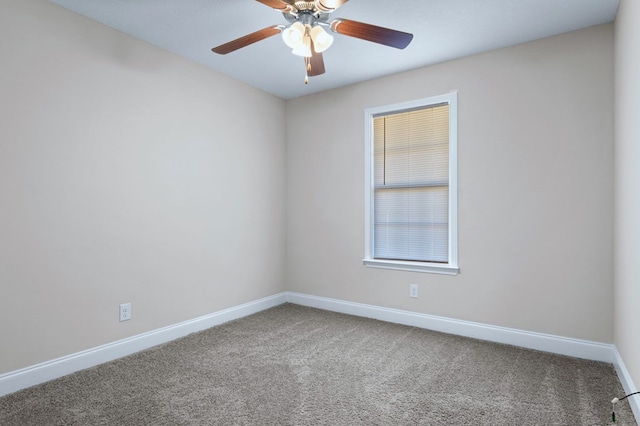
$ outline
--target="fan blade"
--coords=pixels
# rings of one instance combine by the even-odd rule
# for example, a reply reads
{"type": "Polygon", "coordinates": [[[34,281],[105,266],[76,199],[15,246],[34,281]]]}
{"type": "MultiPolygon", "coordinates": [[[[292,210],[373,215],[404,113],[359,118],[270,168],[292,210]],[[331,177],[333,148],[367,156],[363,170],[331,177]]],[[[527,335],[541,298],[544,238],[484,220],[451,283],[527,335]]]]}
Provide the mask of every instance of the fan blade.
{"type": "Polygon", "coordinates": [[[305,65],[308,66],[307,73],[308,77],[317,76],[325,73],[325,69],[322,52],[316,52],[313,44],[313,40],[311,40],[312,56],[309,58],[307,63],[307,58],[305,58],[305,65]]]}
{"type": "Polygon", "coordinates": [[[321,11],[326,13],[330,13],[334,11],[349,1],[350,0],[316,0],[316,7],[321,11]]]}
{"type": "Polygon", "coordinates": [[[373,25],[346,19],[336,19],[331,24],[331,29],[337,33],[377,43],[400,49],[407,47],[412,40],[413,36],[412,34],[373,25]]]}
{"type": "Polygon", "coordinates": [[[239,49],[277,34],[281,32],[281,27],[277,26],[271,26],[226,43],[216,47],[212,48],[213,52],[224,55],[239,49]]]}
{"type": "Polygon", "coordinates": [[[293,10],[293,7],[288,3],[282,0],[255,0],[263,4],[272,8],[280,11],[284,11],[284,12],[293,10]]]}

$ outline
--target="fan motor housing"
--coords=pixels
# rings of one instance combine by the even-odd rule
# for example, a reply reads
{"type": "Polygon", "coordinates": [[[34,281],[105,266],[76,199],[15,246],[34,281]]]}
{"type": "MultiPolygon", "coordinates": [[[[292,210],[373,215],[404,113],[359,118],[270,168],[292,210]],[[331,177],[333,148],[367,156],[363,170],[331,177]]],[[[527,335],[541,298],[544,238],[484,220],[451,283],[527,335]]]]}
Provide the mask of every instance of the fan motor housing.
{"type": "Polygon", "coordinates": [[[324,12],[317,8],[316,2],[310,1],[297,1],[292,4],[296,11],[286,11],[282,13],[288,22],[293,23],[298,21],[306,25],[314,25],[319,22],[327,23],[328,21],[330,13],[324,12]]]}

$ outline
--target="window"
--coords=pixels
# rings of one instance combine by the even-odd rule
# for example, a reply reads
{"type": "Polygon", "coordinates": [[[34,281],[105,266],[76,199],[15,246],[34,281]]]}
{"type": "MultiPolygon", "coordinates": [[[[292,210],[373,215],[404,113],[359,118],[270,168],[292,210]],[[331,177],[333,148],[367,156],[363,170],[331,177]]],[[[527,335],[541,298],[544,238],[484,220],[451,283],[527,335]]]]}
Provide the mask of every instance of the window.
{"type": "Polygon", "coordinates": [[[457,255],[457,93],[445,95],[394,105],[367,109],[365,113],[366,129],[366,229],[365,266],[448,274],[458,274],[457,255]]]}

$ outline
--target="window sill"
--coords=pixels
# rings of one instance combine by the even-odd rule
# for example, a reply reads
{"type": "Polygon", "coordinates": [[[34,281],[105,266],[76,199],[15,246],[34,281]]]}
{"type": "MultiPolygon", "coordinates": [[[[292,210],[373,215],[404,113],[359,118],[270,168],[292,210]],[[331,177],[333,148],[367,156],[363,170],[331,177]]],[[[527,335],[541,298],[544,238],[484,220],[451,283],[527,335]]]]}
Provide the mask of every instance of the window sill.
{"type": "Polygon", "coordinates": [[[416,272],[431,273],[449,275],[457,275],[459,272],[459,268],[446,265],[442,265],[431,263],[400,261],[381,260],[371,259],[364,259],[363,261],[364,265],[368,267],[416,272]]]}

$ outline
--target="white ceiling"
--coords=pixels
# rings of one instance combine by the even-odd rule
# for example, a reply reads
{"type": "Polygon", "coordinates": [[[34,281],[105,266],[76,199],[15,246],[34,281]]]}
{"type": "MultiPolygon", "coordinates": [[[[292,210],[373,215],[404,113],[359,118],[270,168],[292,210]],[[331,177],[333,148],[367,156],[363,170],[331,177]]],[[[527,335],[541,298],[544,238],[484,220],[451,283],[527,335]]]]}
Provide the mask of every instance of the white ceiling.
{"type": "Polygon", "coordinates": [[[223,56],[212,53],[210,48],[274,24],[288,24],[281,13],[253,0],[50,0],[57,4],[140,39],[216,70],[282,98],[289,99],[386,75],[600,24],[613,21],[617,11],[619,0],[351,0],[332,14],[331,18],[342,17],[415,34],[412,42],[404,51],[337,34],[333,45],[323,53],[326,71],[323,75],[311,78],[308,85],[304,85],[304,64],[301,58],[293,55],[278,35],[223,56]]]}

